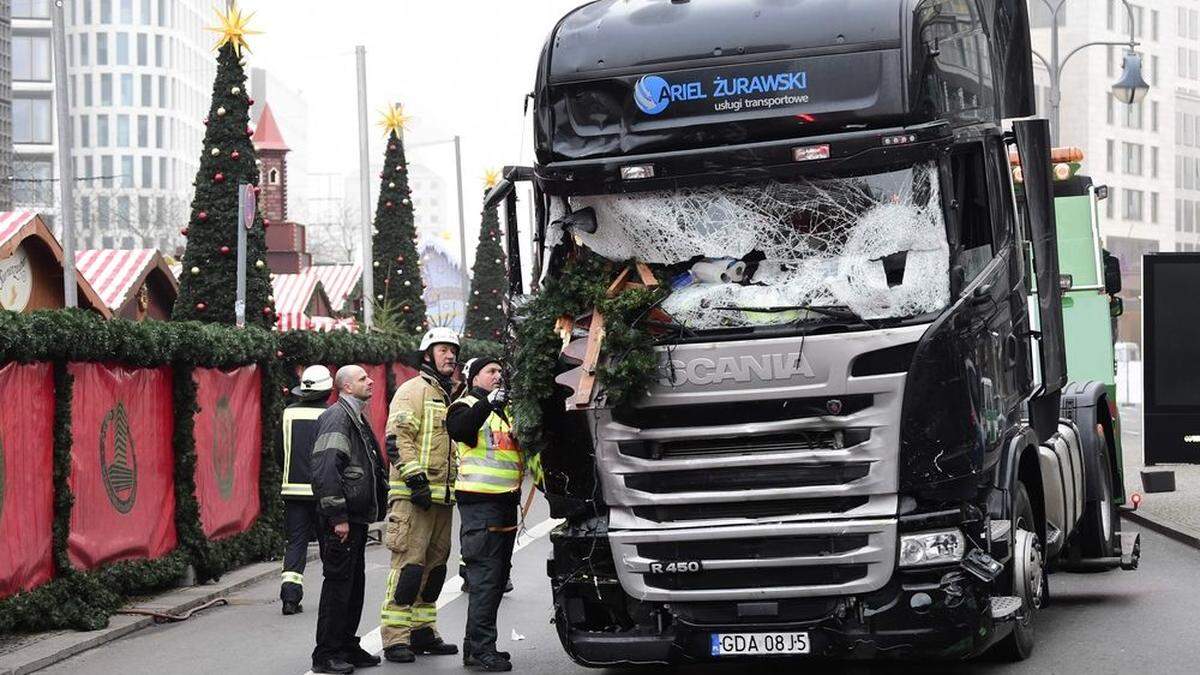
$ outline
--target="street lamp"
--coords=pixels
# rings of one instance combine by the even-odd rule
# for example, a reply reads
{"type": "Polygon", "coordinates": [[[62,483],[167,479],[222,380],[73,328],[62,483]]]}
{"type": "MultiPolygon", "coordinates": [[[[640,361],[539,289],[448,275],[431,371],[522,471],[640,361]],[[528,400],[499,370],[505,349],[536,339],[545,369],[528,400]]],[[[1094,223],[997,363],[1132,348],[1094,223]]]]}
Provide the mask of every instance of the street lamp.
{"type": "Polygon", "coordinates": [[[1077,53],[1090,46],[1123,46],[1129,48],[1124,57],[1120,79],[1112,85],[1112,93],[1116,99],[1128,105],[1136,104],[1143,100],[1149,90],[1149,86],[1142,77],[1142,57],[1134,50],[1139,44],[1135,38],[1134,12],[1129,0],[1121,0],[1128,12],[1130,37],[1127,42],[1100,41],[1088,42],[1074,49],[1060,60],[1059,51],[1058,14],[1068,0],[1057,0],[1057,4],[1052,5],[1050,0],[1041,0],[1050,12],[1051,52],[1049,61],[1036,51],[1032,52],[1046,68],[1050,81],[1051,133],[1053,142],[1059,142],[1061,94],[1061,76],[1066,63],[1077,53]]]}

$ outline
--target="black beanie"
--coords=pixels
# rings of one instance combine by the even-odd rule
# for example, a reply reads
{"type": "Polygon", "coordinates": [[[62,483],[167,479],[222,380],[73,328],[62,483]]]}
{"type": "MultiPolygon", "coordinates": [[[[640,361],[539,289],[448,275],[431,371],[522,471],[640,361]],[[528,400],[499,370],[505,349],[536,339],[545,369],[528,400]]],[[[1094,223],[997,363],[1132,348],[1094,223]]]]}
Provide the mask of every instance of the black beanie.
{"type": "Polygon", "coordinates": [[[468,388],[474,387],[474,378],[489,364],[500,364],[500,359],[489,357],[478,357],[469,360],[464,369],[465,381],[468,388]]]}

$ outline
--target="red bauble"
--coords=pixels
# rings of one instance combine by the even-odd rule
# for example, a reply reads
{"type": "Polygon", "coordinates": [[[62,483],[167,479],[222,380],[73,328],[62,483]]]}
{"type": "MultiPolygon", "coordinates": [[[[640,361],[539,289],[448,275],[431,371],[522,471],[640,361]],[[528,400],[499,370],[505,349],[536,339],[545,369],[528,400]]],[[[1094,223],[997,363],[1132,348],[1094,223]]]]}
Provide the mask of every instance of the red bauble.
{"type": "Polygon", "coordinates": [[[270,224],[270,220],[264,217],[262,220],[263,224],[264,227],[268,227],[270,224]]]}
{"type": "Polygon", "coordinates": [[[404,262],[404,258],[401,254],[401,256],[397,256],[396,260],[398,263],[402,263],[404,262]]]}
{"type": "Polygon", "coordinates": [[[261,190],[259,186],[254,186],[253,191],[254,194],[257,195],[259,194],[261,190]]]}
{"type": "Polygon", "coordinates": [[[252,136],[254,132],[253,128],[247,127],[246,130],[246,135],[248,136],[252,136]]]}
{"type": "Polygon", "coordinates": [[[264,316],[269,316],[272,312],[272,308],[268,306],[263,308],[262,312],[264,316]]]}
{"type": "Polygon", "coordinates": [[[283,358],[284,354],[281,350],[277,350],[276,354],[277,358],[283,358]]]}
{"type": "Polygon", "coordinates": [[[218,172],[213,177],[213,181],[217,183],[223,183],[225,179],[224,173],[218,172]]]}
{"type": "Polygon", "coordinates": [[[182,228],[181,228],[180,232],[182,236],[187,237],[188,235],[189,229],[186,227],[182,228]]]}
{"type": "Polygon", "coordinates": [[[200,302],[195,305],[195,307],[198,311],[202,311],[206,310],[207,306],[204,302],[200,302]]]}
{"type": "Polygon", "coordinates": [[[247,98],[247,105],[249,106],[253,106],[255,102],[256,101],[252,98],[247,98]]]}
{"type": "Polygon", "coordinates": [[[231,251],[230,247],[228,246],[221,246],[219,250],[222,255],[228,255],[231,251]]]}
{"type": "Polygon", "coordinates": [[[383,178],[385,174],[381,171],[379,174],[379,178],[383,178]]]}
{"type": "Polygon", "coordinates": [[[202,222],[207,220],[208,216],[207,212],[205,211],[200,211],[197,215],[197,219],[202,222]]]}
{"type": "Polygon", "coordinates": [[[397,149],[396,145],[394,144],[389,144],[388,149],[393,151],[397,149]]]}
{"type": "Polygon", "coordinates": [[[237,161],[240,157],[240,152],[236,150],[235,150],[230,153],[231,160],[232,159],[237,161]]]}
{"type": "Polygon", "coordinates": [[[391,208],[395,207],[394,206],[393,202],[389,201],[388,200],[385,204],[385,207],[390,209],[391,208]]]}
{"type": "Polygon", "coordinates": [[[203,124],[207,126],[209,123],[209,117],[206,116],[203,120],[203,124]]]}

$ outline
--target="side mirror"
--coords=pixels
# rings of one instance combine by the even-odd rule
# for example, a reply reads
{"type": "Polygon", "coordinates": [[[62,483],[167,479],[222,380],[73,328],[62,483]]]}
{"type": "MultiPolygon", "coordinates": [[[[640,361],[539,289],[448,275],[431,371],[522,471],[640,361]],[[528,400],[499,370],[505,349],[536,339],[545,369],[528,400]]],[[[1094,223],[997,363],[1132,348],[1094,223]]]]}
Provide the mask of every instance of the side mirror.
{"type": "Polygon", "coordinates": [[[565,230],[572,230],[586,234],[592,234],[596,232],[598,228],[598,224],[593,207],[587,207],[568,214],[552,223],[555,226],[561,227],[565,230]]]}
{"type": "Polygon", "coordinates": [[[1103,250],[1103,268],[1105,293],[1113,297],[1122,290],[1122,278],[1119,258],[1110,254],[1107,250],[1103,250]]]}

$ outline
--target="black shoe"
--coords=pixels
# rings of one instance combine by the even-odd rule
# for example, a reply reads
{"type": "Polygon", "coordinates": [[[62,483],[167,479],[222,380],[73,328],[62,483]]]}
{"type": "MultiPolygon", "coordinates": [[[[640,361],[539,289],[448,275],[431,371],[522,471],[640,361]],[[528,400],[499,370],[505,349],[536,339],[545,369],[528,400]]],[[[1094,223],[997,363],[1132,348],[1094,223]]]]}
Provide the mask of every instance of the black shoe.
{"type": "Polygon", "coordinates": [[[464,666],[470,668],[476,668],[485,672],[507,672],[512,670],[512,666],[511,661],[504,657],[504,653],[500,652],[486,652],[481,654],[466,656],[464,658],[464,666]]]}
{"type": "Polygon", "coordinates": [[[282,607],[282,615],[295,615],[303,612],[303,606],[298,602],[284,601],[282,607]]]}
{"type": "Polygon", "coordinates": [[[457,645],[445,642],[440,638],[435,638],[433,641],[421,644],[413,643],[412,650],[415,654],[424,655],[453,655],[458,653],[458,649],[457,645]]]}
{"type": "MultiPolygon", "coordinates": [[[[495,654],[504,659],[511,661],[511,653],[504,651],[496,651],[495,654]]],[[[467,662],[473,658],[464,651],[464,666],[471,665],[467,662]]]]}
{"type": "Polygon", "coordinates": [[[354,666],[340,658],[334,657],[322,663],[314,663],[312,670],[315,673],[346,674],[353,673],[355,669],[354,666]]]}
{"type": "Polygon", "coordinates": [[[384,649],[384,658],[390,662],[403,663],[410,663],[415,661],[415,655],[411,649],[406,645],[395,645],[384,649]]]}
{"type": "Polygon", "coordinates": [[[357,668],[377,666],[381,664],[381,658],[371,654],[364,650],[360,647],[347,654],[345,660],[357,668]]]}

